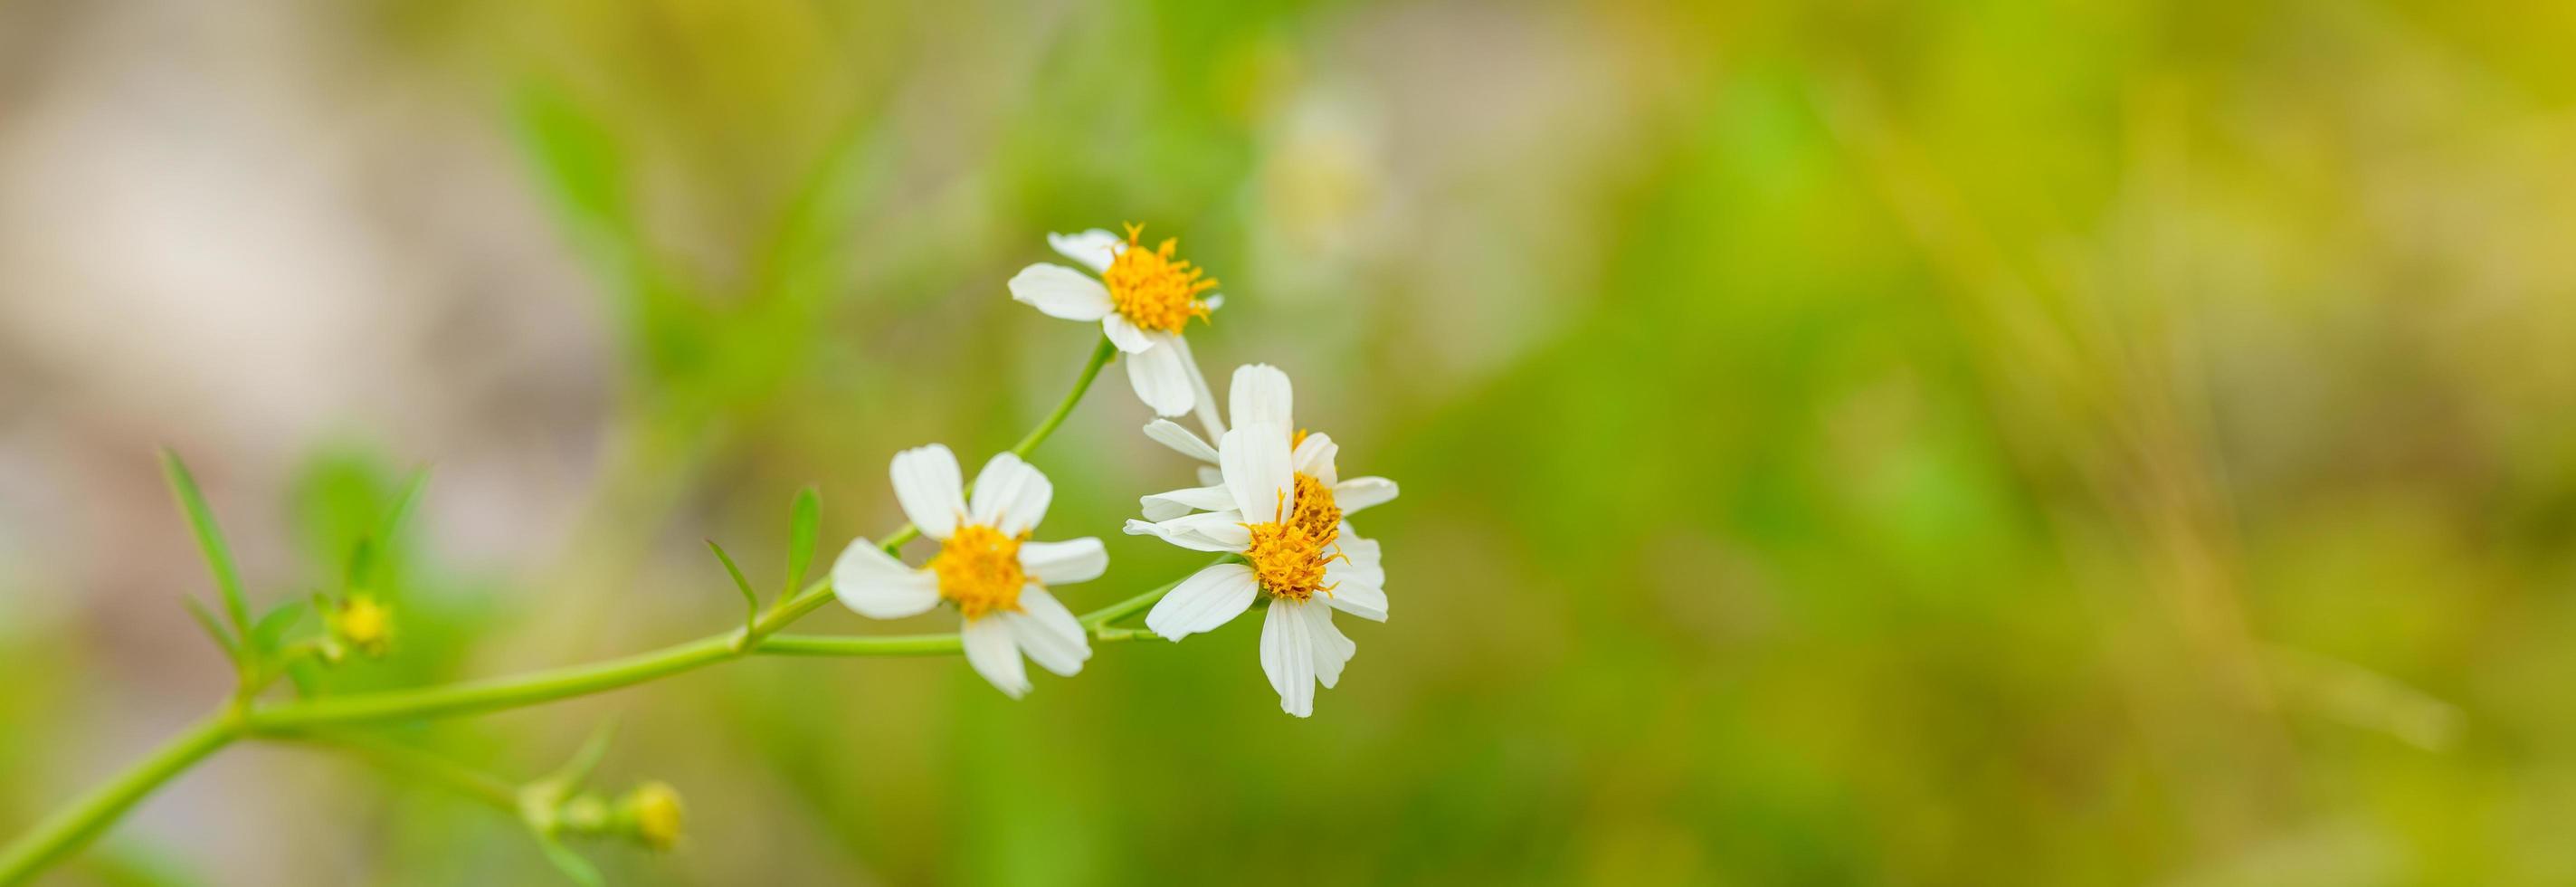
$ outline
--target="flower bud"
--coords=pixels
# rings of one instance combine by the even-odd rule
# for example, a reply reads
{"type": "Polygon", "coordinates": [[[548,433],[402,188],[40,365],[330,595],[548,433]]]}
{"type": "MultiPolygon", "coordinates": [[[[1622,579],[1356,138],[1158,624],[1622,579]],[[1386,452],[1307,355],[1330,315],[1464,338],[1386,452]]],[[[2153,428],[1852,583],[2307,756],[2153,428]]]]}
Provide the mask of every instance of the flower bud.
{"type": "Polygon", "coordinates": [[[392,624],[391,610],[377,602],[370,593],[356,591],[325,615],[333,641],[370,658],[382,656],[390,643],[392,624]]]}
{"type": "Polygon", "coordinates": [[[684,811],[679,794],[668,784],[658,781],[648,781],[633,788],[620,800],[618,813],[621,821],[640,841],[657,850],[668,850],[678,843],[683,831],[684,811]]]}

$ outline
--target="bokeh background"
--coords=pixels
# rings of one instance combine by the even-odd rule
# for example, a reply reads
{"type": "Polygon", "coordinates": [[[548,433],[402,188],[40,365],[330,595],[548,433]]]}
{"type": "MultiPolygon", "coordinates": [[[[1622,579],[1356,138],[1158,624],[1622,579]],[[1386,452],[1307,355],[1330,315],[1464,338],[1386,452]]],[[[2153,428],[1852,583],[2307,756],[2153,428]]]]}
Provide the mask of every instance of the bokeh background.
{"type": "MultiPolygon", "coordinates": [[[[1095,340],[1009,300],[1002,284],[1058,231],[1143,221],[1225,281],[1229,307],[1192,338],[1211,375],[1263,360],[1295,374],[1301,421],[1343,441],[1345,471],[1398,477],[1405,497],[1363,517],[1387,548],[1394,620],[1349,628],[1361,652],[1309,721],[1283,716],[1257,667],[1253,619],[1190,643],[1105,646],[1083,674],[1009,703],[954,660],[753,660],[572,703],[394,732],[512,779],[552,770],[601,722],[620,724],[599,783],[667,779],[687,797],[691,837],[674,853],[580,844],[619,883],[2569,884],[2576,871],[2576,247],[2576,7],[2561,3],[2213,2],[998,3],[9,0],[0,9],[0,830],[13,832],[215,704],[231,679],[178,602],[213,592],[155,464],[167,444],[196,466],[263,602],[337,591],[348,542],[421,465],[431,478],[394,558],[395,654],[330,674],[339,689],[451,680],[601,658],[715,632],[740,605],[700,539],[719,538],[774,587],[795,489],[821,489],[826,547],[900,523],[884,477],[893,450],[939,439],[980,460],[1043,414],[1095,340]]],[[[539,884],[560,878],[507,816],[316,749],[247,745],[190,772],[52,879],[61,884],[539,884]]],[[[1186,484],[1191,466],[1136,434],[1146,417],[1116,369],[1037,459],[1059,485],[1049,531],[1107,537],[1113,572],[1064,594],[1080,610],[1165,581],[1199,556],[1115,532],[1140,493],[1186,484]]],[[[936,630],[869,624],[833,607],[799,630],[936,630]]]]}

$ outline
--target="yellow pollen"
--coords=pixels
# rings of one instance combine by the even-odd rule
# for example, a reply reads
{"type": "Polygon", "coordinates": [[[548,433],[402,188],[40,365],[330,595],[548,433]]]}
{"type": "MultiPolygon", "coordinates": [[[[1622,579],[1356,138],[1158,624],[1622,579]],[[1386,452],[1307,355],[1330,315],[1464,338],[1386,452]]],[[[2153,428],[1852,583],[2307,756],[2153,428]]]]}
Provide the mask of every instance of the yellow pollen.
{"type": "Polygon", "coordinates": [[[1344,557],[1336,546],[1341,513],[1329,489],[1317,479],[1301,473],[1294,476],[1294,494],[1284,494],[1273,522],[1246,525],[1252,538],[1244,555],[1264,590],[1278,599],[1305,602],[1318,592],[1329,594],[1333,587],[1324,584],[1326,563],[1344,557]]]}
{"type": "Polygon", "coordinates": [[[352,594],[327,620],[329,627],[338,638],[364,655],[373,656],[381,655],[389,644],[391,616],[388,610],[370,595],[361,592],[352,594]]]}
{"type": "Polygon", "coordinates": [[[1147,331],[1178,332],[1193,318],[1206,318],[1212,309],[1197,296],[1220,285],[1216,279],[1204,277],[1204,269],[1193,267],[1189,261],[1176,259],[1177,239],[1165,239],[1156,249],[1146,250],[1140,242],[1142,225],[1128,223],[1128,248],[1118,254],[1103,275],[1117,311],[1138,327],[1147,331]]]}
{"type": "Polygon", "coordinates": [[[1027,579],[1017,554],[1025,538],[1004,536],[991,527],[960,524],[928,566],[937,577],[941,597],[955,603],[969,621],[997,611],[1020,612],[1019,594],[1027,579]]]}
{"type": "Polygon", "coordinates": [[[649,846],[661,850],[669,850],[677,844],[682,835],[684,826],[684,811],[678,793],[667,784],[656,781],[637,786],[626,798],[626,805],[632,818],[636,835],[649,846]]]}

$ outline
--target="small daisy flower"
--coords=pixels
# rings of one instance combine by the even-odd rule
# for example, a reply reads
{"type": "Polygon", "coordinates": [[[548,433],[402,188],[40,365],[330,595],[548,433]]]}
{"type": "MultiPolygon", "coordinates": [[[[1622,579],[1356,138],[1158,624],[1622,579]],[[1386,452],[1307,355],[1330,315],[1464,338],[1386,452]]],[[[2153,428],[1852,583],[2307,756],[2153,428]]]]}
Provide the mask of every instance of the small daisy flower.
{"type": "MultiPolygon", "coordinates": [[[[1166,419],[1158,419],[1142,428],[1147,437],[1181,454],[1205,463],[1198,472],[1202,487],[1143,497],[1142,510],[1145,521],[1164,521],[1197,510],[1224,510],[1218,449],[1183,426],[1166,419]]],[[[1233,377],[1228,401],[1235,424],[1269,424],[1293,429],[1293,386],[1284,372],[1266,364],[1239,366],[1233,377]]],[[[1348,514],[1395,498],[1399,490],[1395,481],[1373,476],[1337,481],[1333,492],[1336,503],[1348,514]]],[[[1298,453],[1318,458],[1329,469],[1339,450],[1327,435],[1300,432],[1290,438],[1298,453]],[[1305,447],[1316,447],[1318,452],[1309,453],[1305,447]]],[[[1218,424],[1216,434],[1221,436],[1223,426],[1218,424]]]]}
{"type": "Polygon", "coordinates": [[[1212,565],[1184,580],[1147,614],[1147,627],[1172,641],[1222,626],[1266,595],[1268,603],[1260,647],[1262,665],[1286,712],[1302,718],[1311,715],[1315,683],[1333,688],[1356,646],[1332,624],[1333,610],[1384,622],[1387,608],[1380,543],[1359,537],[1345,518],[1348,512],[1393,499],[1396,485],[1380,477],[1341,482],[1335,463],[1337,448],[1325,434],[1292,434],[1287,423],[1290,391],[1285,375],[1268,366],[1249,366],[1237,371],[1232,402],[1237,423],[1211,450],[1219,466],[1220,484],[1145,497],[1148,514],[1185,513],[1156,522],[1129,521],[1127,533],[1154,535],[1186,548],[1239,554],[1244,562],[1212,565]]]}
{"type": "Polygon", "coordinates": [[[1088,637],[1075,616],[1046,589],[1048,585],[1087,581],[1103,574],[1109,559],[1097,537],[1055,542],[1030,542],[1031,529],[1042,519],[1051,501],[1052,485],[1042,473],[1010,452],[994,456],[977,478],[970,504],[962,490],[958,461],[948,447],[934,444],[896,454],[889,469],[900,508],[923,534],[941,543],[941,549],[924,568],[911,568],[866,539],[855,540],[838,559],[831,574],[835,595],[850,609],[874,619],[898,619],[922,613],[945,601],[961,612],[964,655],[974,669],[1007,695],[1017,699],[1030,689],[1021,654],[1057,675],[1074,676],[1090,656],[1088,637]]]}
{"type": "Polygon", "coordinates": [[[1143,248],[1140,225],[1129,224],[1125,239],[1098,228],[1071,235],[1049,234],[1049,242],[1058,252],[1097,273],[1098,277],[1054,263],[1033,263],[1008,281],[1013,298],[1056,318],[1100,323],[1106,336],[1128,357],[1128,376],[1137,397],[1160,416],[1180,416],[1203,403],[1208,396],[1182,334],[1190,319],[1206,319],[1222,302],[1222,294],[1209,294],[1219,282],[1176,255],[1177,239],[1166,239],[1153,249],[1143,248]]]}

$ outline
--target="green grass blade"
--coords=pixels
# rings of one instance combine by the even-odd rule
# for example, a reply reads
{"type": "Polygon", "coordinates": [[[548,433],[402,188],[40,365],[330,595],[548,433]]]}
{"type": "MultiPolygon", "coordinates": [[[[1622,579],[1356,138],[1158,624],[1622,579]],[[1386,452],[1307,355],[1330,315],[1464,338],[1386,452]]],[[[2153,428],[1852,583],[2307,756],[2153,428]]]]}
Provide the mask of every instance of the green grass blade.
{"type": "Polygon", "coordinates": [[[211,510],[191,474],[175,452],[164,449],[163,454],[165,473],[188,518],[195,536],[217,582],[230,624],[236,634],[246,636],[250,627],[249,611],[235,564],[211,510]]]}
{"type": "Polygon", "coordinates": [[[228,633],[218,618],[197,598],[192,595],[182,598],[183,605],[229,660],[239,663],[241,656],[239,646],[228,633]]]}
{"type": "Polygon", "coordinates": [[[744,598],[747,610],[746,623],[746,631],[752,630],[758,618],[759,606],[756,593],[736,564],[719,544],[710,538],[706,543],[719,559],[744,598]]]}
{"type": "Polygon", "coordinates": [[[786,580],[781,593],[782,597],[793,593],[801,584],[815,552],[819,522],[819,494],[810,485],[799,492],[793,503],[790,546],[786,580]]]}
{"type": "Polygon", "coordinates": [[[587,859],[552,838],[540,835],[540,845],[549,861],[570,880],[586,887],[603,887],[605,881],[599,870],[587,859]]]}
{"type": "Polygon", "coordinates": [[[428,468],[420,468],[414,470],[405,484],[402,491],[388,508],[374,534],[379,538],[389,538],[399,527],[417,501],[428,477],[428,468]]]}

